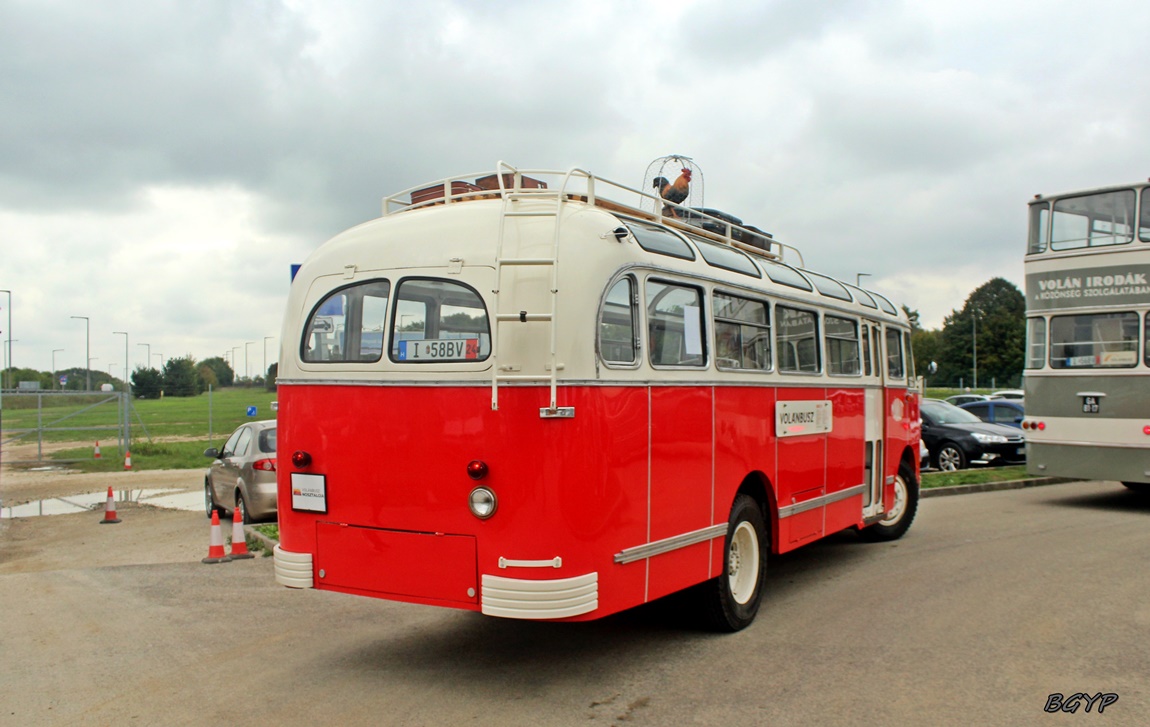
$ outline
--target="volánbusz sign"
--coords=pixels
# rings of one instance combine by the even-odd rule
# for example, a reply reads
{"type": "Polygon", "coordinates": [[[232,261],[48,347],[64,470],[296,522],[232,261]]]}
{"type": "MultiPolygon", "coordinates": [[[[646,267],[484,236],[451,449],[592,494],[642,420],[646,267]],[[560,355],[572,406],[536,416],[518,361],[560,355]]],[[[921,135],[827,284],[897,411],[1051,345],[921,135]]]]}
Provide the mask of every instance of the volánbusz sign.
{"type": "Polygon", "coordinates": [[[1110,306],[1144,304],[1150,301],[1150,265],[1121,265],[1116,266],[1031,274],[1026,277],[1027,307],[1029,311],[1053,310],[1091,306],[1110,306]]]}

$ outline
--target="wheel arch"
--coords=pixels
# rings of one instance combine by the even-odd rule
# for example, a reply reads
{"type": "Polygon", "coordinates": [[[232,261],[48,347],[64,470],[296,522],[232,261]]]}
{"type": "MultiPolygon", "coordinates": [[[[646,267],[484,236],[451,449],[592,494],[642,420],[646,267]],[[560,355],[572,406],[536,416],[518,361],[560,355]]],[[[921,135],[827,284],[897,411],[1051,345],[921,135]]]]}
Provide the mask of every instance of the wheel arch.
{"type": "Polygon", "coordinates": [[[768,537],[771,553],[778,553],[777,535],[778,531],[777,503],[774,492],[769,479],[762,471],[757,470],[749,473],[745,476],[727,504],[725,510],[721,513],[716,513],[716,518],[721,514],[725,520],[739,495],[745,494],[752,498],[758,505],[763,516],[764,522],[769,530],[768,537]]]}

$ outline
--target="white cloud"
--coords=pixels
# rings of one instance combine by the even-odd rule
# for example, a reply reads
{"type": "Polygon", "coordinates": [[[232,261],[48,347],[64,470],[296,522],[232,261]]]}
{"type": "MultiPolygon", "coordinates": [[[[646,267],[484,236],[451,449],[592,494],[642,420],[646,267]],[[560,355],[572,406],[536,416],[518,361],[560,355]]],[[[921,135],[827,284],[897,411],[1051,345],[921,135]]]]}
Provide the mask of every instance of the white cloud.
{"type": "Polygon", "coordinates": [[[582,167],[635,186],[650,160],[670,152],[691,155],[705,170],[706,200],[802,248],[808,266],[852,282],[855,275],[936,326],[978,286],[998,275],[1020,284],[1026,201],[1033,195],[1145,178],[1150,110],[1138,44],[1122,38],[1150,21],[1150,6],[1129,0],[1097,6],[1054,0],[1041,10],[1016,0],[954,4],[861,0],[706,3],[692,0],[564,5],[529,2],[319,2],[288,0],[79,3],[57,2],[0,4],[0,159],[0,287],[14,289],[14,363],[47,370],[52,349],[65,348],[69,365],[81,365],[82,323],[68,316],[92,315],[94,369],[123,359],[122,329],[130,331],[133,363],[141,363],[145,350],[204,358],[278,333],[289,264],[338,231],[378,214],[380,197],[430,179],[492,167],[499,158],[527,167],[582,167]]]}

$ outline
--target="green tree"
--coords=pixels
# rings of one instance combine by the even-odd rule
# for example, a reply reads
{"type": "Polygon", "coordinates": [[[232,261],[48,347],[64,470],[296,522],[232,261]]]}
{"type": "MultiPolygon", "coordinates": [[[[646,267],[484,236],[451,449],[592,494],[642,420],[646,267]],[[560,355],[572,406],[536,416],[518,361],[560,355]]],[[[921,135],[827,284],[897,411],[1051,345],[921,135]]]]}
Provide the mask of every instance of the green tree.
{"type": "Polygon", "coordinates": [[[267,371],[265,387],[267,391],[274,391],[277,389],[276,382],[276,378],[278,374],[278,362],[270,365],[267,371]]]}
{"type": "Polygon", "coordinates": [[[163,391],[163,376],[157,369],[140,367],[134,370],[131,376],[131,383],[134,394],[140,398],[149,399],[160,399],[163,391]]]}
{"type": "Polygon", "coordinates": [[[215,372],[212,367],[203,363],[197,364],[197,373],[204,388],[211,387],[214,389],[219,389],[219,382],[215,372]]]}
{"type": "Polygon", "coordinates": [[[163,375],[165,395],[183,397],[195,396],[203,392],[203,383],[196,370],[194,359],[190,353],[182,357],[170,358],[165,365],[163,375]]]}
{"type": "Polygon", "coordinates": [[[205,366],[211,368],[215,375],[215,382],[212,386],[221,387],[228,387],[233,385],[235,377],[234,371],[228,363],[221,357],[213,357],[202,361],[198,364],[197,368],[205,366]]]}
{"type": "Polygon", "coordinates": [[[972,292],[961,310],[952,312],[944,321],[937,360],[940,367],[935,380],[940,384],[988,387],[995,383],[999,387],[1017,385],[1020,380],[1023,367],[1025,332],[1025,298],[1015,285],[1002,278],[994,278],[972,292]],[[975,359],[975,341],[977,341],[977,359],[975,359]],[[977,382],[975,382],[975,364],[977,364],[977,382]]]}

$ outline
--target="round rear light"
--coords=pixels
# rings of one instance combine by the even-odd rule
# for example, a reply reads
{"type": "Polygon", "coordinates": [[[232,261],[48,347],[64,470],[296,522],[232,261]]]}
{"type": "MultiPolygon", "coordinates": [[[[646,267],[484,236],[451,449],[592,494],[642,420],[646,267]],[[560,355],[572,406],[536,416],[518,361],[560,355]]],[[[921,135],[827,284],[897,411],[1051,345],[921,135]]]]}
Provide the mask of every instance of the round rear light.
{"type": "Polygon", "coordinates": [[[474,480],[479,480],[485,478],[487,475],[489,470],[488,466],[485,462],[478,460],[473,460],[467,464],[467,472],[469,477],[474,480]]]}
{"type": "Polygon", "coordinates": [[[485,487],[476,487],[469,495],[469,508],[475,517],[484,520],[490,518],[495,512],[497,508],[497,499],[493,491],[485,487]]]}
{"type": "Polygon", "coordinates": [[[301,451],[292,452],[291,459],[294,466],[298,468],[303,468],[309,466],[312,461],[311,455],[305,451],[301,451]]]}
{"type": "Polygon", "coordinates": [[[1148,426],[1144,426],[1143,430],[1144,434],[1149,435],[1150,435],[1150,425],[1146,425],[1148,426]]]}
{"type": "Polygon", "coordinates": [[[1046,426],[1044,422],[1038,422],[1036,426],[1040,431],[1045,430],[1046,426]]]}

